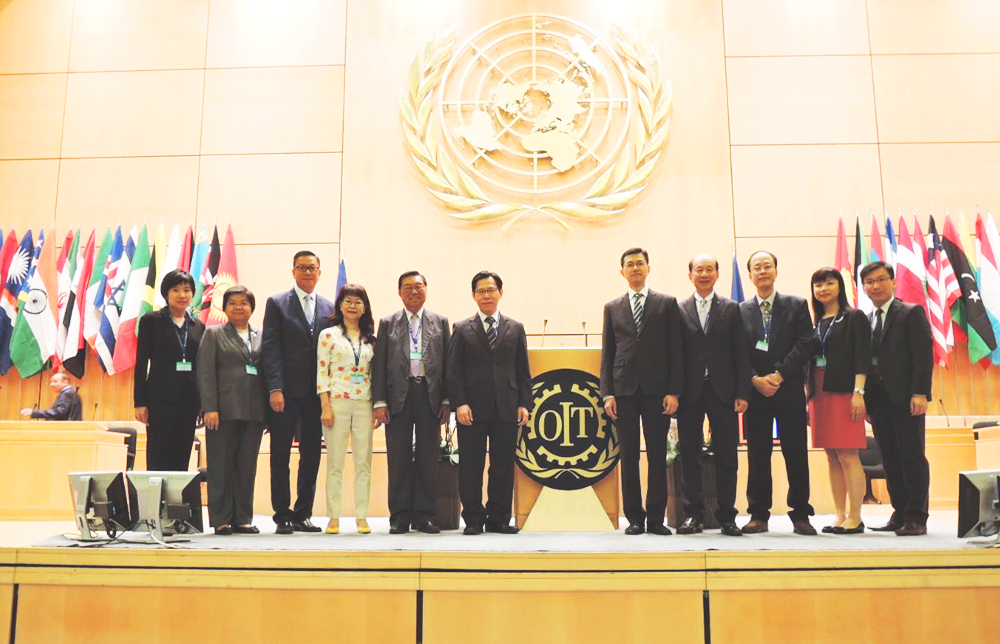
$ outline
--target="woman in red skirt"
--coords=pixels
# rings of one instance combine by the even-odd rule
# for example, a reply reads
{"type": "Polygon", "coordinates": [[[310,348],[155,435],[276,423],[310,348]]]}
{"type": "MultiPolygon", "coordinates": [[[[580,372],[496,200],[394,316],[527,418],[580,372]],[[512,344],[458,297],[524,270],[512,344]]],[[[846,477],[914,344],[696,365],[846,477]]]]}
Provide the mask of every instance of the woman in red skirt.
{"type": "Polygon", "coordinates": [[[852,308],[848,303],[843,277],[835,268],[825,267],[816,271],[811,278],[812,304],[815,323],[814,355],[811,365],[809,381],[809,412],[814,447],[824,448],[828,457],[829,473],[836,510],[836,521],[822,531],[836,534],[862,534],[865,528],[860,515],[865,489],[865,478],[858,451],[866,447],[864,388],[867,374],[871,366],[871,331],[866,314],[852,308]]]}

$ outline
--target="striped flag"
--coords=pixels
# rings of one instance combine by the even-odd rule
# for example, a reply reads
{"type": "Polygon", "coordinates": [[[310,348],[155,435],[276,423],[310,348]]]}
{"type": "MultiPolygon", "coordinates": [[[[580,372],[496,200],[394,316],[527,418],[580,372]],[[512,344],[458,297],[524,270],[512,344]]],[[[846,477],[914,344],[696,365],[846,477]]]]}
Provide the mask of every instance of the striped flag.
{"type": "MultiPolygon", "coordinates": [[[[895,267],[897,259],[896,258],[898,251],[898,239],[893,227],[892,220],[886,212],[885,223],[885,241],[884,245],[885,255],[884,261],[891,266],[895,267]]],[[[902,215],[900,219],[902,222],[902,215]]]]}
{"type": "Polygon", "coordinates": [[[980,293],[973,267],[964,249],[958,233],[950,218],[946,216],[944,232],[942,239],[942,244],[958,279],[958,284],[961,290],[961,296],[952,308],[952,317],[965,331],[968,336],[968,349],[970,362],[977,363],[988,357],[997,347],[997,342],[980,293]]]}
{"type": "Polygon", "coordinates": [[[871,226],[870,229],[869,238],[870,242],[869,247],[869,261],[885,261],[886,256],[884,252],[880,228],[876,217],[871,212],[870,219],[871,226]]]}
{"type": "Polygon", "coordinates": [[[26,283],[30,269],[33,264],[35,247],[33,241],[32,231],[28,229],[19,246],[12,256],[7,269],[7,276],[0,299],[0,375],[5,375],[13,365],[10,356],[10,340],[17,319],[18,299],[22,289],[26,283]]]}
{"type": "Polygon", "coordinates": [[[118,301],[118,286],[121,281],[118,274],[119,265],[128,261],[125,252],[125,244],[119,226],[116,233],[112,247],[106,261],[102,279],[96,294],[94,305],[99,314],[99,321],[93,347],[103,370],[109,375],[113,375],[114,371],[113,362],[113,355],[115,339],[114,332],[120,312],[118,301]]]}
{"type": "Polygon", "coordinates": [[[39,234],[39,246],[36,252],[36,260],[21,294],[17,320],[11,335],[10,346],[10,359],[22,378],[33,376],[41,371],[55,352],[58,331],[53,303],[56,299],[57,281],[55,258],[56,237],[54,229],[50,234],[47,244],[43,229],[39,234]]]}
{"type": "Polygon", "coordinates": [[[904,219],[900,218],[897,262],[895,270],[895,278],[896,284],[895,297],[905,302],[921,305],[927,311],[928,305],[923,276],[925,272],[924,262],[918,257],[904,219]]]}
{"type": "Polygon", "coordinates": [[[66,343],[69,318],[68,310],[70,293],[77,262],[82,229],[77,228],[74,234],[73,230],[68,231],[67,236],[56,264],[57,276],[57,306],[56,317],[58,328],[56,350],[53,356],[53,367],[57,369],[61,365],[66,343]]]}
{"type": "Polygon", "coordinates": [[[76,269],[74,273],[66,309],[68,320],[65,325],[67,330],[64,350],[62,354],[63,369],[78,378],[82,378],[85,372],[86,344],[83,332],[83,322],[86,309],[86,290],[89,284],[94,263],[96,231],[92,230],[81,254],[79,254],[76,269]]]}
{"type": "Polygon", "coordinates": [[[195,290],[189,310],[196,318],[200,312],[200,306],[205,286],[202,281],[202,276],[210,251],[210,242],[204,225],[202,225],[194,241],[194,245],[189,273],[191,274],[195,281],[195,290]]]}
{"type": "Polygon", "coordinates": [[[845,231],[843,223],[842,217],[838,217],[838,223],[837,242],[834,266],[844,279],[845,286],[850,284],[849,291],[845,294],[850,305],[855,307],[856,297],[856,285],[855,281],[852,277],[852,267],[850,262],[845,231]]]}
{"type": "Polygon", "coordinates": [[[113,356],[113,364],[116,372],[121,372],[134,367],[136,359],[137,333],[137,323],[142,314],[151,309],[151,305],[146,301],[147,283],[150,267],[150,250],[147,227],[144,225],[138,237],[131,263],[124,296],[124,301],[113,356]],[[143,305],[147,305],[145,312],[143,305]]]}
{"type": "MultiPolygon", "coordinates": [[[[99,294],[103,302],[103,280],[107,263],[114,241],[110,228],[108,228],[101,242],[92,267],[89,282],[84,293],[85,300],[83,314],[83,334],[86,341],[93,351],[96,351],[95,344],[102,317],[102,311],[98,309],[96,304],[99,294]]],[[[120,227],[117,233],[120,239],[120,227]]]]}
{"type": "Polygon", "coordinates": [[[854,285],[856,296],[856,308],[870,314],[873,309],[873,305],[863,289],[863,282],[860,275],[861,271],[871,260],[860,225],[860,217],[856,215],[856,229],[854,263],[854,285]]]}
{"type": "Polygon", "coordinates": [[[211,244],[204,263],[200,277],[197,281],[201,286],[201,298],[198,302],[196,317],[203,320],[207,319],[208,311],[211,307],[215,277],[219,271],[221,255],[221,251],[217,226],[215,226],[211,244]]]}
{"type": "Polygon", "coordinates": [[[927,298],[927,308],[930,325],[932,331],[933,349],[935,363],[945,368],[949,366],[948,355],[950,348],[948,341],[951,324],[950,315],[944,301],[944,288],[940,278],[940,252],[935,246],[933,236],[929,235],[925,238],[921,230],[918,220],[914,216],[914,249],[918,250],[925,266],[927,298]]]}
{"type": "MultiPolygon", "coordinates": [[[[977,213],[976,230],[976,239],[975,243],[978,267],[978,281],[983,303],[993,330],[994,338],[1000,338],[1000,272],[997,259],[997,251],[1000,251],[1000,246],[995,246],[994,242],[1000,242],[1000,237],[991,216],[988,212],[988,219],[984,220],[981,213],[977,213]],[[992,236],[989,234],[992,227],[992,236]]],[[[1000,364],[1000,347],[991,352],[990,359],[993,364],[1000,364]]]]}

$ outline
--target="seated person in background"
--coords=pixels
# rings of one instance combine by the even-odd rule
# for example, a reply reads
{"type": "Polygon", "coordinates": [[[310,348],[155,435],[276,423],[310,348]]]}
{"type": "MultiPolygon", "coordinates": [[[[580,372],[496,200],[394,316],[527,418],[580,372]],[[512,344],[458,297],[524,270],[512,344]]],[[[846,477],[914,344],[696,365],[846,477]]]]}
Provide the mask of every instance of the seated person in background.
{"type": "Polygon", "coordinates": [[[51,409],[37,409],[25,408],[20,411],[21,416],[36,419],[82,421],[82,401],[74,386],[70,382],[69,378],[65,373],[57,372],[50,377],[49,388],[58,395],[51,409]]]}

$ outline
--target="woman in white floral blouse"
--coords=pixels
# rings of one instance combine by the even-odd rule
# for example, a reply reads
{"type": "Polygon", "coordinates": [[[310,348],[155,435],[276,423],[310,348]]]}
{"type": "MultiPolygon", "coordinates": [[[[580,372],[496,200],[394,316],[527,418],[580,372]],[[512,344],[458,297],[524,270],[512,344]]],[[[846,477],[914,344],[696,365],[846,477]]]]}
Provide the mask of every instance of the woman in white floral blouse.
{"type": "Polygon", "coordinates": [[[374,352],[374,323],[367,293],[361,285],[347,284],[339,290],[331,325],[319,335],[317,387],[322,406],[321,420],[327,449],[327,465],[326,488],[328,514],[330,518],[326,534],[338,534],[342,504],[343,486],[343,471],[349,435],[353,454],[355,515],[359,534],[372,532],[366,520],[369,503],[373,429],[378,425],[374,422],[370,388],[370,367],[374,352]]]}

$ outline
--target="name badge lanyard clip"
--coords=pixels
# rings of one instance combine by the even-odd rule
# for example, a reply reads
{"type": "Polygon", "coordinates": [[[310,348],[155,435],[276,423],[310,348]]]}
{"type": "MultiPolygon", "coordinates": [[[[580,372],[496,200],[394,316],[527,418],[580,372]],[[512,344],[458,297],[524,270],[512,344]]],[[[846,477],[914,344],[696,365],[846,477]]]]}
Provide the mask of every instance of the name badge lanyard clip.
{"type": "Polygon", "coordinates": [[[177,364],[177,371],[191,371],[191,367],[186,358],[186,347],[189,337],[188,318],[186,313],[184,321],[179,330],[176,325],[172,325],[176,337],[180,346],[181,352],[181,359],[177,364]]]}
{"type": "Polygon", "coordinates": [[[410,348],[410,359],[422,359],[423,354],[422,349],[422,322],[418,321],[417,328],[414,330],[411,325],[407,325],[408,334],[411,341],[410,348]]]}
{"type": "Polygon", "coordinates": [[[827,327],[825,332],[821,332],[822,324],[819,325],[816,332],[821,344],[821,354],[825,359],[828,339],[833,327],[841,318],[842,314],[838,314],[830,323],[827,327]]]}

